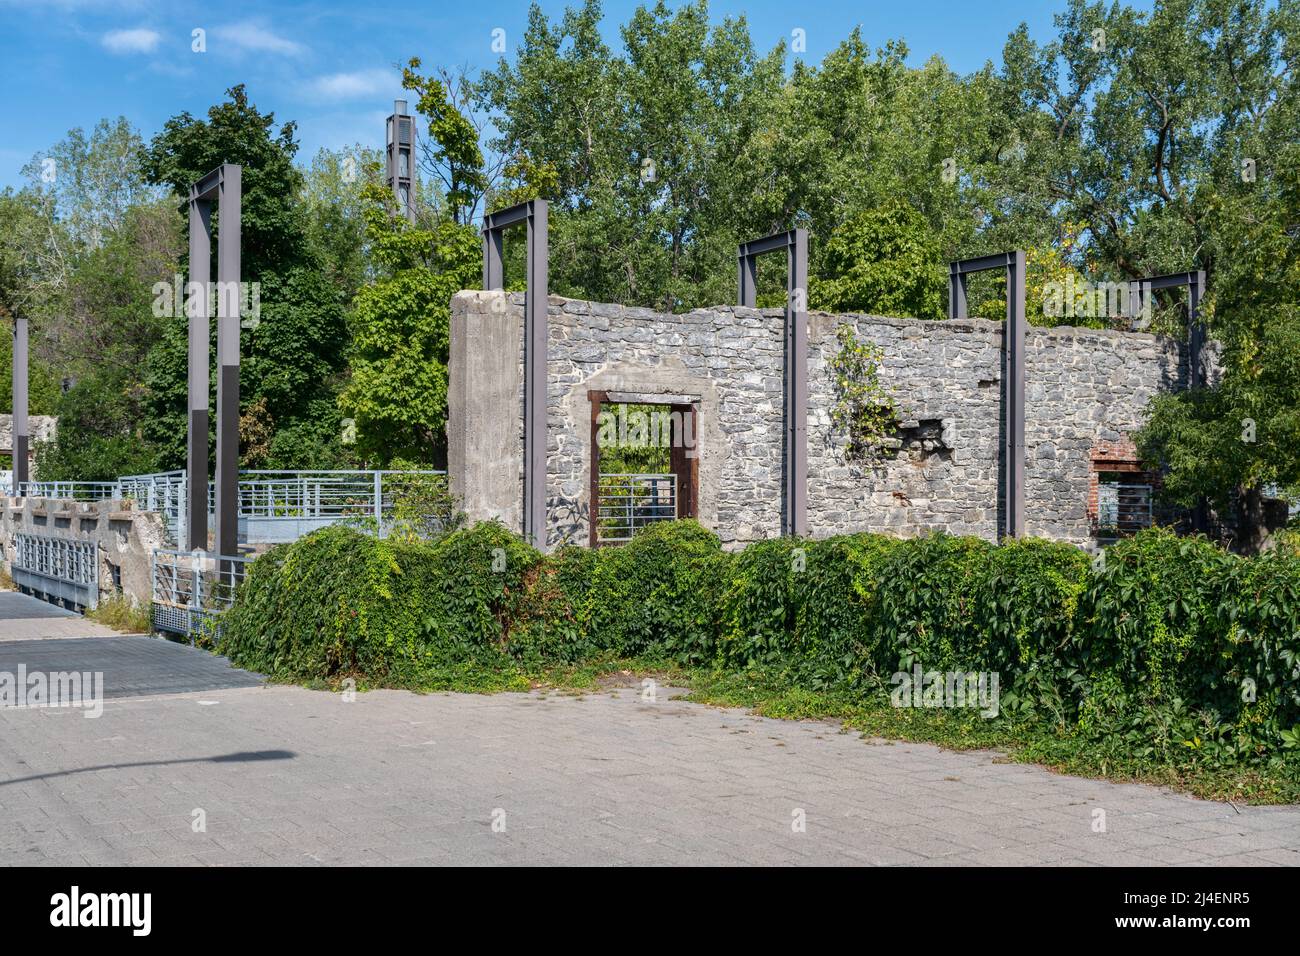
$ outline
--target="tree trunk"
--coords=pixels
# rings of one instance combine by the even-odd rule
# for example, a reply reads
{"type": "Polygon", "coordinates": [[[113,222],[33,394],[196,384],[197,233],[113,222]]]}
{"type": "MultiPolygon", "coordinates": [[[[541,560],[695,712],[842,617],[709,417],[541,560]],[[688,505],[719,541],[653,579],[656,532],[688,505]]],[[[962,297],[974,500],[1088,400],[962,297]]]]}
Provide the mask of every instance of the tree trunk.
{"type": "Polygon", "coordinates": [[[1254,555],[1260,552],[1268,538],[1269,530],[1265,517],[1264,497],[1260,487],[1238,487],[1236,507],[1237,517],[1236,551],[1246,555],[1254,555]]]}

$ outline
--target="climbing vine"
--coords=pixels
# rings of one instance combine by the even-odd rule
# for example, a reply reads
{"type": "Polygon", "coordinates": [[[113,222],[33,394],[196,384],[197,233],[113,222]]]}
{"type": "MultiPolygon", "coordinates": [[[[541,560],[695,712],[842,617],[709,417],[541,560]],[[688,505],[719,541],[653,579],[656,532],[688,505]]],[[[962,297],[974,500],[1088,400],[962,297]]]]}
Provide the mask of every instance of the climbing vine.
{"type": "Polygon", "coordinates": [[[885,447],[898,429],[898,410],[892,397],[878,379],[883,350],[875,343],[859,339],[851,325],[843,324],[837,328],[836,336],[840,349],[828,362],[834,375],[835,401],[830,411],[831,420],[836,429],[848,435],[847,457],[851,460],[862,460],[872,457],[885,447]]]}

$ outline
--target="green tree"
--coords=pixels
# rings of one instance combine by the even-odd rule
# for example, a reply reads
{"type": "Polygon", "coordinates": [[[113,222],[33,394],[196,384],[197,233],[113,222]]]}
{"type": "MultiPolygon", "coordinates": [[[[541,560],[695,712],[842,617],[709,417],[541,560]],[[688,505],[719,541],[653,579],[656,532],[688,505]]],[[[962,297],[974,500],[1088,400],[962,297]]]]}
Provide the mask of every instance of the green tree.
{"type": "MultiPolygon", "coordinates": [[[[273,432],[311,421],[313,414],[330,407],[341,378],[347,336],[341,288],[330,278],[322,251],[311,242],[303,200],[303,176],[293,163],[297,148],[294,122],[276,128],[273,114],[262,114],[249,100],[242,85],[228,90],[228,100],[209,109],[206,121],[184,113],[170,119],[145,151],[143,165],[148,181],[168,186],[175,197],[185,197],[191,184],[224,162],[242,165],[242,280],[260,285],[260,317],[241,332],[241,408],[258,407],[267,420],[256,424],[273,432]]],[[[149,399],[145,435],[159,446],[164,465],[178,468],[185,458],[186,408],[186,320],[173,316],[148,364],[149,399]]],[[[258,466],[265,462],[244,457],[245,465],[258,466]]],[[[295,467],[312,468],[317,462],[301,461],[295,467]]]]}
{"type": "Polygon", "coordinates": [[[818,261],[821,274],[810,281],[810,307],[835,312],[867,312],[878,315],[942,319],[945,282],[937,240],[923,216],[902,202],[898,202],[863,213],[832,233],[818,261]]]}
{"type": "Polygon", "coordinates": [[[350,379],[338,399],[342,413],[355,421],[357,454],[370,463],[382,466],[397,458],[435,464],[445,451],[450,304],[453,293],[477,284],[481,267],[481,242],[474,228],[446,220],[430,229],[411,226],[404,217],[394,215],[388,190],[376,183],[365,187],[367,238],[379,277],[357,294],[350,316],[352,342],[350,379]]]}
{"type": "Polygon", "coordinates": [[[425,76],[419,72],[422,64],[418,57],[412,57],[403,72],[403,87],[417,93],[416,111],[425,118],[428,136],[418,140],[425,162],[425,167],[435,178],[432,190],[426,187],[423,193],[436,201],[435,211],[446,210],[453,224],[468,224],[487,193],[490,179],[481,147],[482,132],[472,119],[472,86],[464,75],[457,77],[445,70],[436,76],[425,76]]]}
{"type": "Polygon", "coordinates": [[[56,441],[36,443],[34,471],[43,480],[110,481],[121,475],[152,472],[156,466],[155,453],[141,438],[139,424],[142,418],[143,389],[126,370],[107,366],[93,376],[79,381],[58,399],[55,411],[59,418],[56,441]]]}
{"type": "Polygon", "coordinates": [[[705,2],[690,3],[671,11],[664,3],[638,8],[621,31],[623,51],[615,54],[600,37],[601,4],[590,0],[553,22],[534,4],[524,38],[513,65],[504,60],[480,84],[483,107],[497,111],[497,151],[510,158],[515,187],[530,187],[552,203],[552,287],[566,294],[673,310],[727,300],[733,295],[735,243],[770,230],[771,222],[751,220],[740,158],[767,119],[764,107],[782,83],[783,49],[758,57],[742,17],[711,26],[705,2]]]}
{"type": "Polygon", "coordinates": [[[324,271],[344,302],[349,302],[368,278],[365,244],[365,222],[362,189],[377,175],[375,171],[382,159],[381,151],[359,145],[337,150],[321,149],[304,172],[303,194],[308,242],[320,255],[324,271]]]}

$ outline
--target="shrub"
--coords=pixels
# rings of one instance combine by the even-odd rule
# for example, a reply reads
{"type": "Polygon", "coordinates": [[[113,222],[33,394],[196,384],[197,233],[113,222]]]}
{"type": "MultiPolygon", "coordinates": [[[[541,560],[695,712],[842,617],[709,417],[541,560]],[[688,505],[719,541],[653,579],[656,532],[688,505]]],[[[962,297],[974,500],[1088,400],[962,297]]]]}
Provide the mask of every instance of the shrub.
{"type": "Polygon", "coordinates": [[[544,557],[498,523],[482,523],[427,540],[382,538],[341,527],[326,529],[259,557],[224,620],[219,648],[241,666],[286,678],[333,679],[346,675],[402,687],[471,686],[524,686],[522,675],[552,665],[635,656],[764,673],[797,687],[859,697],[878,694],[897,670],[998,672],[1002,710],[1059,738],[1089,739],[1105,760],[1124,756],[1226,764],[1300,750],[1300,558],[1286,551],[1248,559],[1227,554],[1208,542],[1152,529],[1115,545],[1096,563],[1074,546],[1032,539],[994,543],[938,533],[907,541],[864,533],[814,541],[781,539],[756,542],[735,555],[723,551],[717,537],[692,520],[651,525],[619,549],[562,548],[544,557]]]}
{"type": "Polygon", "coordinates": [[[1219,696],[1216,662],[1223,634],[1217,617],[1222,575],[1234,558],[1202,538],[1180,538],[1165,530],[1152,530],[1119,542],[1106,551],[1104,564],[1093,577],[1085,608],[1090,632],[1080,646],[1080,665],[1094,675],[1110,675],[1119,687],[1149,701],[1180,699],[1202,705],[1219,696]]]}
{"type": "Polygon", "coordinates": [[[878,672],[908,671],[917,663],[927,670],[990,670],[997,655],[989,652],[987,631],[977,627],[979,600],[995,546],[981,539],[937,533],[899,543],[882,562],[878,580],[877,640],[872,664],[878,672]]]}
{"type": "Polygon", "coordinates": [[[983,577],[975,590],[975,625],[982,635],[979,644],[984,650],[984,668],[999,672],[1005,709],[1033,710],[1046,709],[1061,723],[1073,712],[1080,688],[1081,672],[1078,651],[1079,607],[1090,582],[1089,556],[1071,545],[1037,539],[1008,540],[990,552],[983,577]]]}
{"type": "Polygon", "coordinates": [[[881,535],[859,534],[820,540],[773,539],[752,544],[734,557],[730,583],[723,597],[722,661],[733,666],[779,666],[791,679],[818,690],[861,682],[864,676],[874,675],[875,620],[877,596],[876,579],[885,556],[902,542],[881,535]]]}
{"type": "Polygon", "coordinates": [[[1171,741],[1209,750],[1260,750],[1279,745],[1300,720],[1300,570],[1300,559],[1282,552],[1249,559],[1226,553],[1203,538],[1180,538],[1167,531],[1148,531],[1111,548],[1087,595],[1088,634],[1080,643],[1081,661],[1090,682],[1082,723],[1109,726],[1117,719],[1169,720],[1184,715],[1189,738],[1171,741]]]}
{"type": "Polygon", "coordinates": [[[701,663],[712,658],[716,650],[721,592],[725,585],[730,556],[722,552],[718,537],[692,520],[656,523],[639,531],[625,547],[600,550],[599,570],[585,599],[594,640],[598,648],[628,655],[660,654],[683,664],[701,663]]]}
{"type": "Polygon", "coordinates": [[[238,665],[279,677],[327,679],[352,675],[374,681],[410,683],[444,666],[469,662],[489,665],[503,662],[507,626],[541,555],[497,523],[482,523],[429,542],[383,539],[342,526],[323,529],[292,544],[276,547],[255,561],[232,609],[224,616],[218,649],[238,665]]]}
{"type": "Polygon", "coordinates": [[[804,590],[798,626],[808,663],[801,673],[802,679],[818,690],[843,684],[858,685],[865,681],[874,686],[881,682],[877,668],[879,632],[877,628],[880,573],[892,550],[906,543],[883,535],[863,533],[807,542],[807,569],[801,579],[804,590]]]}
{"type": "Polygon", "coordinates": [[[797,626],[805,590],[797,581],[806,570],[807,555],[803,543],[791,538],[756,541],[734,557],[728,586],[722,596],[723,639],[720,654],[725,663],[742,666],[788,664],[796,667],[806,651],[797,626]]]}

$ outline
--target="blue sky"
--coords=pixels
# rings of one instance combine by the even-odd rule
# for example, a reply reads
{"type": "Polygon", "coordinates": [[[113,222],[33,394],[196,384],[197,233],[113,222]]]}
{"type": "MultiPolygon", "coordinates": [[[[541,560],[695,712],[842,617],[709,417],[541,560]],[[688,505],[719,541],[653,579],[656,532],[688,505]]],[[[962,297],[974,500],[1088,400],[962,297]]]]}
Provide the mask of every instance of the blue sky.
{"type": "MultiPolygon", "coordinates": [[[[307,161],[320,147],[340,147],[356,142],[379,145],[392,100],[401,94],[399,64],[416,54],[430,65],[487,67],[496,62],[492,31],[502,29],[511,55],[526,24],[528,2],[363,2],[266,3],[133,0],[0,0],[0,63],[4,63],[0,102],[0,187],[21,184],[21,167],[77,125],[89,130],[100,118],[124,115],[148,138],[171,116],[186,110],[201,116],[233,84],[244,82],[258,107],[299,123],[300,160],[307,161]],[[192,52],[192,30],[206,30],[207,52],[192,52]]],[[[1024,20],[1038,40],[1052,36],[1052,14],[1064,4],[1048,0],[1006,0],[992,5],[960,0],[804,0],[712,0],[712,18],[746,13],[757,45],[765,51],[798,28],[806,31],[807,60],[817,62],[859,23],[873,47],[891,38],[905,38],[917,64],[936,52],[963,73],[999,57],[1006,35],[1024,20]]],[[[617,27],[638,4],[633,0],[605,0],[606,32],[615,43],[617,27]]],[[[566,3],[544,0],[542,7],[554,17],[566,3]]]]}

